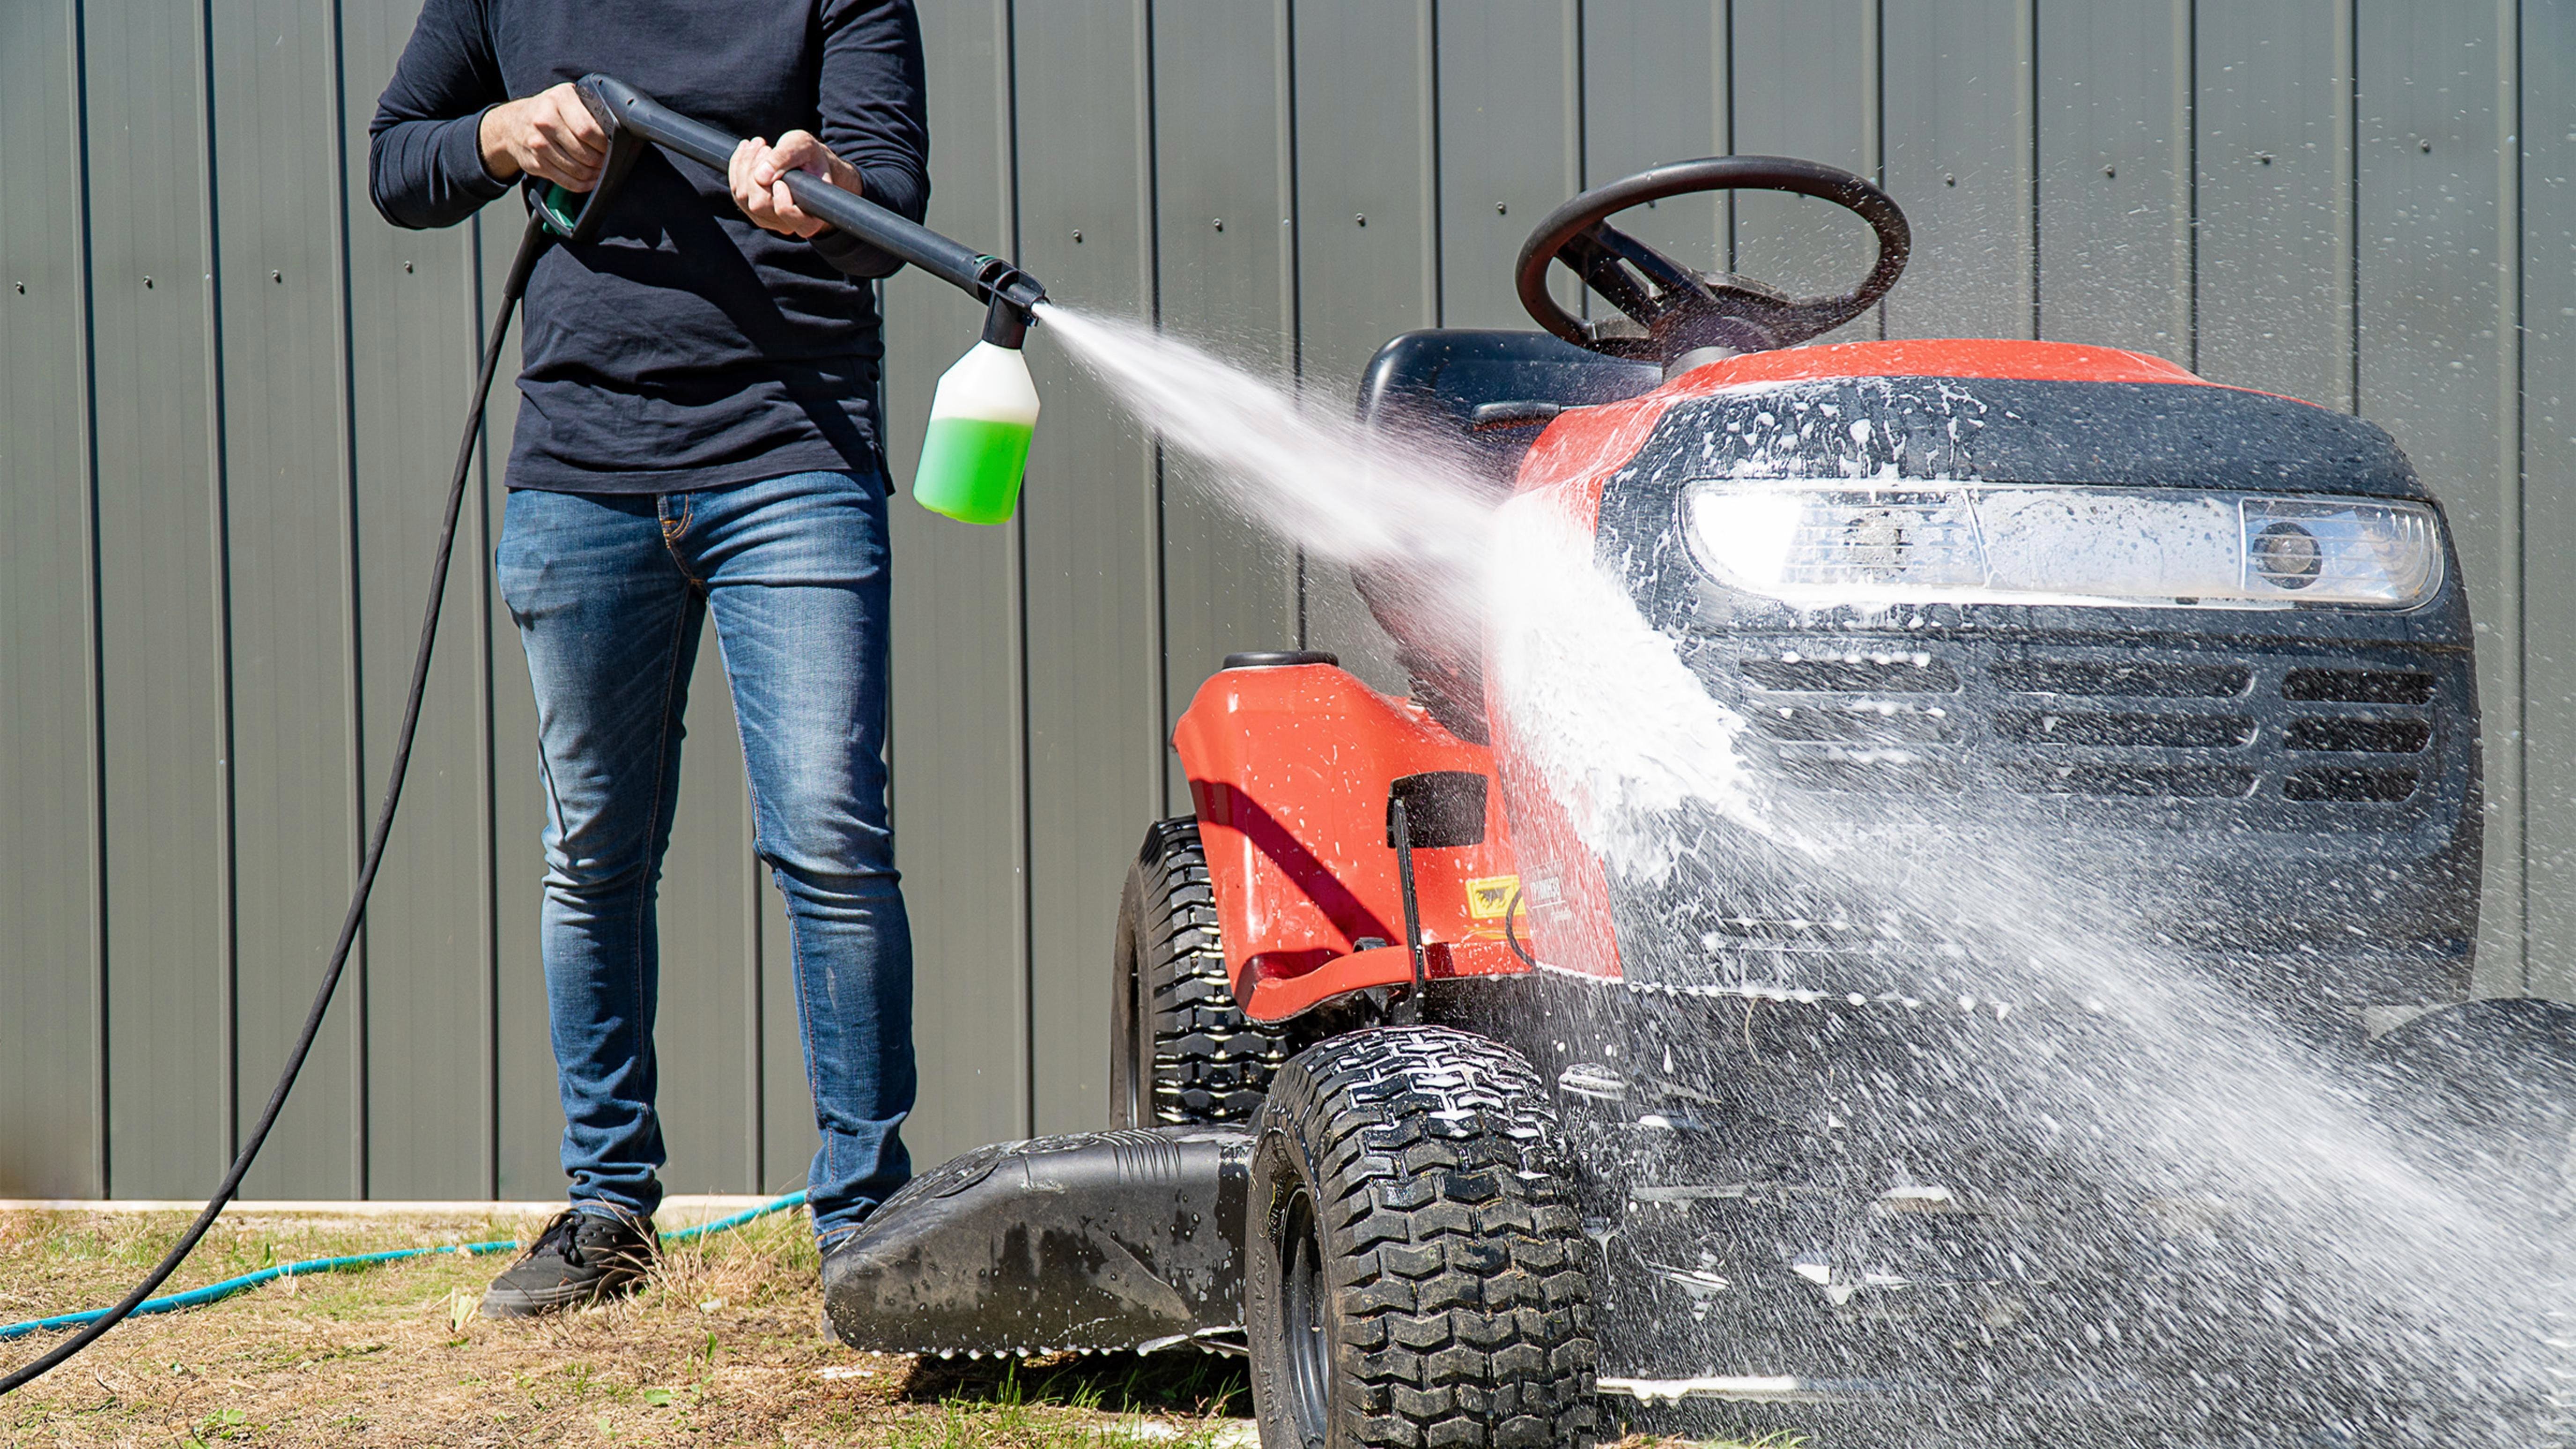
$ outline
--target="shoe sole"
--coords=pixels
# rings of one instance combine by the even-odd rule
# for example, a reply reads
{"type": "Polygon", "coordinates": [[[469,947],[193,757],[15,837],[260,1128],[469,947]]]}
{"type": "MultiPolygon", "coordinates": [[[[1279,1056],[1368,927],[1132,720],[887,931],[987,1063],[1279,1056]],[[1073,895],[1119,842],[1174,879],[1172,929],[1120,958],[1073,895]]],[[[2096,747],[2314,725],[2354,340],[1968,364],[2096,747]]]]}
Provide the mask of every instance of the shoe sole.
{"type": "Polygon", "coordinates": [[[481,1301],[481,1315],[489,1320],[533,1317],[582,1306],[610,1297],[630,1292],[642,1283],[642,1274],[630,1277],[606,1279],[588,1285],[566,1285],[558,1288],[533,1290],[488,1288],[481,1301]]]}

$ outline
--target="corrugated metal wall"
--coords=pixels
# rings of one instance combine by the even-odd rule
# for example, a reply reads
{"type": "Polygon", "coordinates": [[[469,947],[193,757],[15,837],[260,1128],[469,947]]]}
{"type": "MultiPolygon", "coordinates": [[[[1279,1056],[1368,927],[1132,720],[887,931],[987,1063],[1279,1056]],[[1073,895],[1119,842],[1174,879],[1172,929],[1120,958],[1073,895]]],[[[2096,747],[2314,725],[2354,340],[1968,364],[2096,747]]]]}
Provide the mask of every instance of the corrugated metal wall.
{"type": "MultiPolygon", "coordinates": [[[[927,6],[940,227],[1017,254],[1068,303],[1160,320],[1337,394],[1386,335],[1423,324],[1519,325],[1506,271],[1526,228],[1569,192],[1660,160],[1732,150],[1790,152],[1879,173],[1916,221],[1918,260],[1877,324],[1896,334],[2035,335],[2148,349],[2222,379],[2356,408],[2396,432],[2451,509],[2481,620],[2492,806],[2485,982],[2576,994],[2576,270],[2576,0],[1161,0],[935,0],[927,6]]],[[[180,1196],[203,1190],[262,1097],[334,927],[400,704],[440,474],[512,223],[399,233],[365,204],[364,128],[416,0],[13,0],[0,7],[0,1099],[0,1194],[180,1196]]],[[[1172,718],[1226,649],[1312,642],[1392,681],[1347,583],[1215,510],[1043,342],[1031,349],[1050,406],[1020,520],[979,531],[899,507],[895,728],[901,851],[921,940],[922,1159],[995,1137],[1093,1125],[1103,1116],[1107,946],[1120,878],[1145,822],[1185,801],[1163,741],[1172,718]]],[[[487,568],[458,572],[410,792],[355,976],[249,1193],[293,1197],[552,1196],[558,1124],[534,950],[536,786],[526,676],[487,568]]],[[[676,1190],[768,1189],[797,1181],[811,1140],[775,897],[755,865],[731,722],[709,649],[664,904],[664,1098],[676,1190]]],[[[1819,286],[1860,270],[1865,245],[1798,203],[1669,205],[1648,234],[1768,279],[1819,286]]],[[[888,284],[899,475],[937,372],[974,337],[973,309],[932,282],[888,284]]],[[[500,481],[486,474],[465,547],[488,559],[500,481]]]]}

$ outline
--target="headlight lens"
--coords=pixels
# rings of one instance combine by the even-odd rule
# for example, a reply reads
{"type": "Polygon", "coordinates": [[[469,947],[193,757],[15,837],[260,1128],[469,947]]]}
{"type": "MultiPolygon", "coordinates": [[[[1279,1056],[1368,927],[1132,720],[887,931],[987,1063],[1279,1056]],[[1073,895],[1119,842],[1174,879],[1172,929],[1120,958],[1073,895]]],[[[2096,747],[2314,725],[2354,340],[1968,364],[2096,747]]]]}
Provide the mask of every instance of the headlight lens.
{"type": "Polygon", "coordinates": [[[2406,608],[2421,603],[2440,586],[2442,558],[2438,520],[2425,504],[2376,499],[2086,487],[1927,483],[1872,487],[1839,482],[1728,479],[1694,481],[1685,495],[1685,524],[1693,556],[1714,578],[1735,588],[1806,606],[1948,602],[2279,609],[2304,604],[2406,608]]]}

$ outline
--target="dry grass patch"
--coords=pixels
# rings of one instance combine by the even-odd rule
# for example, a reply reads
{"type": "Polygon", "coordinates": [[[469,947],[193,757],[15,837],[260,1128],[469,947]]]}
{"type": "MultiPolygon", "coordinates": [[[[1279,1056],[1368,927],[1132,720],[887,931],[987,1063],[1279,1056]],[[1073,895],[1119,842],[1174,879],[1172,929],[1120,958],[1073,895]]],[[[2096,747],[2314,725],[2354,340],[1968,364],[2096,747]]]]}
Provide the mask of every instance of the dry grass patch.
{"type": "MultiPolygon", "coordinates": [[[[0,1446],[390,1446],[633,1445],[887,1446],[898,1449],[1251,1449],[1249,1384],[1240,1360],[1190,1352],[1005,1361],[926,1360],[858,1354],[822,1336],[815,1250],[802,1214],[783,1214],[672,1249],[643,1292],[615,1304],[545,1319],[492,1323],[475,1312],[483,1286],[512,1255],[435,1255],[360,1271],[285,1279],[209,1307],[128,1322],[64,1368],[0,1403],[0,1446]]],[[[184,1215],[0,1214],[0,1323],[112,1303],[178,1236],[184,1215]]],[[[527,1236],[534,1220],[245,1217],[221,1221],[165,1293],[303,1259],[527,1236]]],[[[0,1342],[0,1372],[35,1357],[58,1339],[47,1335],[0,1342]]],[[[1676,1443],[1635,1438],[1619,1449],[1676,1443]]]]}
{"type": "MultiPolygon", "coordinates": [[[[1240,1366],[1196,1354],[1007,1365],[935,1363],[858,1354],[822,1338],[814,1247],[802,1216],[784,1214],[673,1249],[643,1292],[617,1303],[553,1318],[499,1323],[475,1315],[481,1288],[509,1257],[432,1256],[357,1272],[286,1279],[207,1308],[128,1322],[62,1370],[0,1402],[0,1443],[16,1445],[436,1445],[579,1444],[1066,1446],[1107,1442],[1212,1443],[1249,1404],[1240,1366]]],[[[0,1322],[109,1303],[173,1241],[186,1222],[180,1215],[18,1214],[0,1217],[0,1322]]],[[[405,1247],[453,1245],[534,1232],[533,1222],[260,1219],[221,1222],[166,1292],[204,1284],[285,1261],[405,1247]]],[[[0,1342],[0,1368],[34,1358],[52,1338],[0,1342]]]]}

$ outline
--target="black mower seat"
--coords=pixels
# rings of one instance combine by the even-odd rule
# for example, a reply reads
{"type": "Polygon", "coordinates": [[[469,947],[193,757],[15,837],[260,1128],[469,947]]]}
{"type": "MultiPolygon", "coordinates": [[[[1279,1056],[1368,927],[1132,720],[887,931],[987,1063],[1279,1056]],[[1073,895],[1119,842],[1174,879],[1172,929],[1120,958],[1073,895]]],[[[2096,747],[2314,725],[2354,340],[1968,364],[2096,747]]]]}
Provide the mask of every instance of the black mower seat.
{"type": "MultiPolygon", "coordinates": [[[[1361,423],[1465,460],[1490,485],[1496,503],[1508,495],[1520,462],[1547,422],[1566,409],[1622,400],[1650,390],[1662,380],[1656,364],[1595,354],[1538,331],[1432,329],[1400,334],[1379,349],[1361,378],[1357,411],[1361,423]]],[[[1379,625],[1395,640],[1397,661],[1409,676],[1411,696],[1457,737],[1480,744],[1486,738],[1480,666],[1471,644],[1443,625],[1458,615],[1444,600],[1472,583],[1393,560],[1353,569],[1352,580],[1379,625]]]]}
{"type": "Polygon", "coordinates": [[[1661,370],[1652,363],[1595,354],[1538,331],[1430,329],[1401,334],[1382,346],[1362,374],[1357,413],[1363,425],[1445,443],[1467,442],[1478,464],[1498,485],[1506,488],[1521,459],[1546,422],[1565,409],[1620,400],[1648,391],[1661,381],[1661,370]]]}

